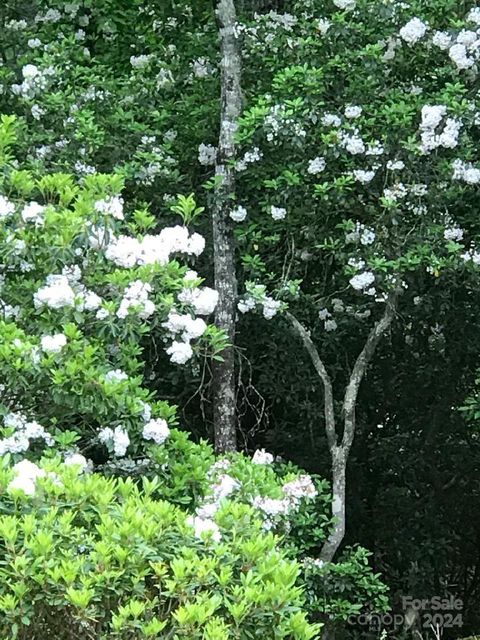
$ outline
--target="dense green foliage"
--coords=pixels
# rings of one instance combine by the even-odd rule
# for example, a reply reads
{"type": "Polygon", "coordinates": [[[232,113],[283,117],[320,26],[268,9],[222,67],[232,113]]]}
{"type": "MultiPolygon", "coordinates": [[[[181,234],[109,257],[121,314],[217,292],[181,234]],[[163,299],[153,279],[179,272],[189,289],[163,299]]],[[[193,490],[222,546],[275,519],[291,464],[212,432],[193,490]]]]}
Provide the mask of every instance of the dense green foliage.
{"type": "MultiPolygon", "coordinates": [[[[465,627],[477,632],[480,595],[479,499],[478,280],[479,220],[476,212],[479,104],[476,50],[465,51],[475,63],[462,69],[449,49],[458,38],[474,42],[479,23],[467,18],[475,2],[362,0],[341,2],[245,0],[237,3],[243,60],[244,109],[239,131],[238,186],[235,205],[242,208],[235,223],[240,302],[253,313],[239,313],[237,332],[237,405],[241,446],[247,450],[263,447],[325,478],[330,464],[324,432],[323,386],[279,310],[287,307],[309,329],[334,382],[336,413],[354,361],[393,287],[402,286],[395,321],[372,362],[357,403],[357,433],[348,468],[347,548],[337,565],[322,567],[306,561],[301,569],[311,615],[344,619],[354,612],[385,608],[384,591],[375,574],[380,571],[398,608],[402,595],[429,597],[453,592],[463,599],[465,627]],[[416,16],[428,27],[424,34],[409,43],[399,32],[416,16]],[[352,278],[373,273],[375,292],[351,284],[352,278]],[[425,107],[442,107],[437,125],[428,127],[425,107]],[[461,124],[457,138],[446,136],[447,118],[461,124]],[[451,40],[443,49],[433,41],[438,30],[451,40]]],[[[80,451],[106,473],[159,475],[164,499],[193,513],[209,490],[208,470],[216,460],[208,446],[191,442],[176,427],[190,431],[197,440],[211,436],[210,356],[219,353],[223,339],[210,322],[182,368],[167,358],[172,336],[162,325],[173,308],[195,317],[194,308],[178,298],[192,263],[200,275],[187,286],[212,285],[210,216],[213,182],[212,151],[198,146],[218,144],[219,55],[216,21],[209,1],[5,0],[0,8],[0,112],[16,115],[16,154],[4,156],[13,140],[12,123],[3,126],[1,192],[16,207],[12,216],[0,221],[0,255],[5,278],[0,295],[5,307],[22,307],[20,317],[6,312],[0,326],[1,413],[24,412],[28,420],[37,420],[55,440],[45,455],[68,457],[80,451]],[[125,220],[107,219],[112,232],[138,237],[183,223],[206,238],[206,250],[199,256],[174,255],[169,263],[118,268],[87,244],[85,226],[105,219],[95,208],[95,201],[121,195],[125,201],[125,220]],[[99,295],[113,316],[98,321],[82,309],[37,310],[33,297],[49,276],[82,261],[82,284],[99,295]],[[134,308],[120,323],[115,315],[127,286],[138,279],[151,286],[156,315],[142,319],[134,308]],[[146,402],[155,420],[166,420],[171,434],[160,447],[142,437],[146,402]],[[101,429],[122,427],[130,435],[126,459],[116,456],[114,438],[98,440],[101,429]],[[58,353],[34,357],[44,335],[65,334],[68,345],[58,353]],[[24,205],[34,201],[47,206],[44,225],[22,219],[24,205]],[[129,379],[105,384],[105,375],[120,368],[129,379]],[[195,194],[195,200],[178,200],[177,193],[195,194]]],[[[291,516],[290,533],[279,523],[283,552],[302,560],[317,556],[330,521],[324,483],[317,498],[291,516]]],[[[237,478],[250,489],[236,498],[249,504],[255,494],[280,500],[283,466],[274,471],[239,462],[237,478]]],[[[37,461],[46,449],[34,442],[28,453],[37,461]]],[[[12,437],[15,428],[5,425],[1,437],[12,437]]]]}

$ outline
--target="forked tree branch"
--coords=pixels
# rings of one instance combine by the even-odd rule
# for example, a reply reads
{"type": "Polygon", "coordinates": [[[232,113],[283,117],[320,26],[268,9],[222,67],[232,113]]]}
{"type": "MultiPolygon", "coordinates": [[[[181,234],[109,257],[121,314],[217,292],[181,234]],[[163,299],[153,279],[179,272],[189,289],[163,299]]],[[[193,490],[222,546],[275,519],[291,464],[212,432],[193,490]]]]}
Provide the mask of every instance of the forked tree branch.
{"type": "Polygon", "coordinates": [[[308,353],[316,371],[323,383],[324,391],[324,406],[325,426],[328,445],[331,452],[337,445],[337,437],[336,433],[332,382],[324,364],[319,355],[318,351],[311,338],[309,333],[305,328],[290,312],[286,312],[286,316],[298,337],[301,339],[308,353]]]}

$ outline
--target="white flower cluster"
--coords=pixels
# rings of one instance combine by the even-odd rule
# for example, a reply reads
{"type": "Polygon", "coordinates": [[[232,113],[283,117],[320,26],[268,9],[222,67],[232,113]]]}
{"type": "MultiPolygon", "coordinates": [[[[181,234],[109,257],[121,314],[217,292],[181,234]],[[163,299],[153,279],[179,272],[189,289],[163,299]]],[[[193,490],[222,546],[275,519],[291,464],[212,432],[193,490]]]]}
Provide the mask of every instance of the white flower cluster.
{"type": "Polygon", "coordinates": [[[230,464],[228,460],[221,460],[214,464],[208,472],[208,476],[214,479],[212,486],[212,494],[196,509],[195,516],[191,516],[188,521],[195,531],[195,536],[202,539],[205,532],[211,535],[213,540],[217,542],[221,541],[221,534],[218,526],[213,519],[220,506],[222,501],[241,488],[241,483],[225,472],[217,475],[217,472],[227,470],[230,464]]]}
{"type": "Polygon", "coordinates": [[[324,126],[337,128],[341,126],[341,118],[337,115],[330,113],[325,113],[322,117],[321,121],[324,126]]]}
{"type": "Polygon", "coordinates": [[[356,222],[355,230],[347,234],[345,238],[346,242],[351,243],[356,243],[360,242],[362,245],[367,246],[373,244],[375,240],[376,236],[375,231],[372,229],[359,222],[356,222]]]}
{"type": "Polygon", "coordinates": [[[52,275],[47,277],[45,286],[41,287],[34,295],[34,305],[37,309],[45,306],[53,309],[57,309],[74,306],[75,300],[75,293],[70,284],[67,277],[63,275],[52,275]]]}
{"type": "Polygon", "coordinates": [[[449,49],[452,44],[452,39],[451,35],[444,31],[436,31],[432,37],[432,44],[443,50],[449,49]]]}
{"type": "Polygon", "coordinates": [[[243,314],[254,310],[258,306],[262,307],[264,318],[268,320],[272,319],[282,307],[281,301],[274,300],[271,296],[266,295],[264,286],[260,285],[249,286],[246,294],[240,299],[237,306],[239,311],[243,314]]]}
{"type": "MultiPolygon", "coordinates": [[[[210,315],[215,309],[218,302],[218,292],[212,288],[206,287],[199,287],[195,288],[191,287],[184,287],[179,294],[178,297],[179,302],[190,305],[192,306],[196,314],[201,315],[210,315]]],[[[197,277],[195,272],[191,273],[195,273],[195,277],[197,277]]]]}
{"type": "Polygon", "coordinates": [[[287,213],[286,209],[281,207],[271,206],[270,212],[273,219],[274,220],[276,221],[284,219],[286,217],[287,213]]]}
{"type": "Polygon", "coordinates": [[[247,169],[248,165],[259,161],[262,159],[263,155],[261,151],[258,147],[254,147],[251,151],[247,151],[242,158],[237,161],[236,166],[236,170],[239,172],[243,171],[247,169]]]}
{"type": "Polygon", "coordinates": [[[445,240],[459,242],[463,239],[464,231],[460,227],[454,226],[452,227],[447,227],[444,231],[444,236],[445,240]]]}
{"type": "Polygon", "coordinates": [[[388,160],[386,166],[387,170],[393,171],[397,171],[402,170],[405,168],[405,163],[401,160],[388,160]]]}
{"type": "Polygon", "coordinates": [[[179,314],[173,309],[169,314],[166,322],[162,323],[162,326],[174,336],[181,334],[181,338],[185,342],[201,337],[204,333],[207,327],[207,326],[203,319],[199,318],[194,318],[189,314],[179,314]]]}
{"type": "Polygon", "coordinates": [[[320,18],[317,22],[317,28],[318,32],[322,35],[326,35],[326,34],[330,28],[332,23],[328,19],[324,18],[320,18]]]}
{"type": "Polygon", "coordinates": [[[142,240],[132,237],[123,235],[111,239],[106,248],[105,255],[107,259],[124,268],[131,268],[137,265],[141,265],[158,263],[164,265],[168,263],[172,254],[177,253],[184,253],[198,256],[204,251],[205,241],[203,237],[197,233],[190,235],[187,228],[178,225],[174,227],[166,227],[157,235],[145,235],[142,240]]]}
{"type": "Polygon", "coordinates": [[[67,343],[67,337],[62,333],[56,333],[58,334],[43,336],[41,339],[41,346],[42,350],[46,353],[53,354],[60,353],[67,343]]]}
{"type": "Polygon", "coordinates": [[[471,248],[470,250],[462,254],[461,257],[465,262],[472,262],[475,266],[480,266],[480,251],[477,251],[475,248],[471,248]]]}
{"type": "Polygon", "coordinates": [[[229,215],[232,220],[237,223],[242,222],[246,219],[247,215],[247,211],[245,207],[244,207],[240,205],[232,209],[229,215]]]}
{"type": "Polygon", "coordinates": [[[400,29],[399,34],[402,40],[403,40],[410,46],[412,46],[422,39],[426,33],[429,26],[417,17],[412,19],[400,29]]]}
{"type": "Polygon", "coordinates": [[[151,285],[140,280],[134,280],[125,290],[119,308],[116,313],[118,318],[123,319],[127,317],[131,311],[135,313],[141,318],[145,320],[153,314],[155,310],[155,305],[153,301],[148,298],[152,290],[151,285]]]}
{"type": "Polygon", "coordinates": [[[143,428],[142,435],[145,440],[153,440],[155,444],[160,445],[164,443],[168,438],[170,434],[170,430],[167,423],[164,419],[151,419],[145,424],[143,428]]]}
{"type": "Polygon", "coordinates": [[[267,141],[276,143],[280,135],[287,136],[291,136],[302,139],[306,137],[306,131],[302,123],[294,119],[288,112],[287,108],[281,104],[275,104],[270,107],[269,111],[264,120],[264,125],[266,132],[266,137],[267,141]]]}
{"type": "Polygon", "coordinates": [[[356,5],[356,0],[333,0],[333,4],[338,8],[345,11],[351,11],[355,9],[356,5]]]}
{"type": "Polygon", "coordinates": [[[114,430],[109,427],[101,429],[98,434],[99,441],[109,447],[113,448],[114,455],[117,457],[121,457],[125,456],[128,447],[130,443],[130,439],[126,430],[121,426],[117,426],[114,430]]]}
{"type": "Polygon", "coordinates": [[[251,461],[255,464],[264,465],[268,465],[274,463],[274,456],[270,453],[263,449],[259,449],[255,451],[251,461]]]}
{"type": "Polygon", "coordinates": [[[480,169],[476,167],[470,162],[465,162],[460,159],[458,159],[453,162],[453,180],[459,180],[471,185],[480,184],[480,169]]]}
{"type": "MultiPolygon", "coordinates": [[[[325,308],[321,308],[318,313],[319,319],[324,322],[324,327],[325,331],[330,332],[335,331],[338,327],[336,320],[332,318],[332,314],[325,308]]],[[[334,306],[334,310],[336,310],[335,308],[334,306]]],[[[343,305],[342,308],[343,311],[343,305]]]]}
{"type": "Polygon", "coordinates": [[[438,132],[438,128],[446,114],[448,108],[444,105],[425,105],[422,109],[420,126],[421,136],[421,149],[422,153],[427,154],[436,149],[442,147],[451,149],[456,147],[458,143],[458,139],[462,125],[461,121],[455,118],[446,118],[442,132],[438,132]]]}
{"type": "Polygon", "coordinates": [[[142,54],[137,56],[133,55],[130,58],[130,63],[133,68],[138,70],[145,69],[150,63],[154,57],[152,54],[142,54]]]}
{"type": "Polygon", "coordinates": [[[15,210],[15,205],[6,197],[0,194],[0,221],[8,217],[13,214],[15,210]]]}
{"type": "Polygon", "coordinates": [[[34,304],[35,308],[48,307],[52,309],[60,309],[66,307],[75,307],[80,311],[84,310],[91,311],[98,309],[102,302],[102,299],[79,282],[81,276],[81,272],[77,264],[70,267],[64,267],[61,274],[50,274],[46,279],[46,285],[40,288],[34,295],[34,304]]]}
{"type": "Polygon", "coordinates": [[[205,166],[210,166],[215,165],[216,160],[217,148],[212,145],[206,145],[202,143],[199,145],[198,152],[198,157],[199,163],[205,166]]]}
{"type": "Polygon", "coordinates": [[[191,516],[187,519],[187,523],[194,528],[195,537],[202,539],[204,538],[204,533],[211,537],[214,542],[220,542],[221,538],[221,534],[220,530],[218,526],[212,519],[208,518],[203,518],[199,516],[191,516]]]}
{"type": "Polygon", "coordinates": [[[189,314],[181,314],[174,310],[171,310],[166,321],[162,325],[170,334],[174,338],[180,337],[180,340],[175,339],[166,351],[173,363],[178,364],[185,364],[193,355],[193,350],[189,341],[199,338],[205,333],[207,326],[203,319],[199,318],[194,318],[189,314]]]}
{"type": "Polygon", "coordinates": [[[468,30],[462,30],[457,36],[454,44],[449,49],[449,57],[456,66],[458,70],[463,70],[471,68],[478,60],[480,56],[480,38],[477,32],[468,30]]]}
{"type": "Polygon", "coordinates": [[[37,479],[46,476],[46,472],[33,463],[25,459],[14,465],[13,470],[14,474],[14,479],[9,483],[8,488],[9,491],[20,491],[28,495],[35,495],[36,483],[37,479]]]}
{"type": "Polygon", "coordinates": [[[252,499],[251,503],[253,507],[261,511],[265,518],[264,523],[264,528],[270,529],[274,526],[276,518],[287,515],[293,511],[297,510],[304,499],[312,499],[317,495],[317,491],[310,476],[306,474],[284,484],[282,488],[283,498],[274,498],[258,496],[252,499]]]}
{"type": "Polygon", "coordinates": [[[367,184],[371,182],[375,176],[376,172],[375,170],[364,170],[358,169],[353,171],[353,175],[356,180],[362,184],[367,184]]]}
{"type": "Polygon", "coordinates": [[[21,84],[14,84],[10,87],[13,93],[26,99],[33,99],[37,93],[44,91],[47,87],[48,83],[48,78],[55,73],[54,69],[51,66],[42,70],[32,64],[27,64],[22,69],[23,80],[21,84]]]}
{"type": "Polygon", "coordinates": [[[339,135],[339,142],[340,146],[344,148],[347,152],[353,155],[357,155],[362,154],[366,152],[366,148],[365,144],[360,135],[358,129],[355,129],[351,132],[341,131],[339,135]]]}
{"type": "Polygon", "coordinates": [[[349,281],[350,285],[357,291],[361,291],[370,295],[375,293],[375,289],[372,293],[372,286],[375,280],[374,274],[370,271],[365,271],[352,277],[349,281]]]}
{"type": "Polygon", "coordinates": [[[38,225],[44,224],[44,217],[45,207],[34,201],[25,205],[22,211],[21,216],[24,222],[28,223],[32,222],[38,225]]]}
{"type": "Polygon", "coordinates": [[[349,119],[354,119],[359,118],[363,111],[362,107],[355,105],[348,105],[345,109],[345,117],[349,119]]]}
{"type": "Polygon", "coordinates": [[[166,349],[166,353],[170,356],[170,361],[175,364],[183,365],[192,358],[193,354],[193,350],[189,342],[179,341],[173,341],[171,345],[166,349]]]}
{"type": "Polygon", "coordinates": [[[312,175],[316,175],[320,173],[325,169],[326,165],[326,161],[324,157],[319,156],[309,161],[307,172],[312,175]]]}
{"type": "Polygon", "coordinates": [[[125,372],[120,369],[111,370],[105,374],[104,378],[105,382],[117,384],[122,382],[128,380],[128,376],[125,372]]]}
{"type": "Polygon", "coordinates": [[[5,428],[12,433],[7,437],[0,440],[0,455],[4,455],[7,453],[20,453],[29,450],[31,440],[43,440],[48,446],[52,446],[54,442],[53,439],[37,421],[28,421],[26,417],[20,413],[9,413],[4,418],[3,423],[5,428]]]}
{"type": "Polygon", "coordinates": [[[116,196],[105,199],[99,200],[95,202],[94,207],[95,211],[104,215],[110,216],[114,218],[119,220],[123,220],[124,218],[123,208],[124,202],[121,197],[116,196]]]}
{"type": "Polygon", "coordinates": [[[64,464],[67,466],[74,466],[78,467],[80,473],[92,471],[93,466],[92,462],[87,460],[82,454],[76,452],[67,454],[64,459],[64,464]]]}

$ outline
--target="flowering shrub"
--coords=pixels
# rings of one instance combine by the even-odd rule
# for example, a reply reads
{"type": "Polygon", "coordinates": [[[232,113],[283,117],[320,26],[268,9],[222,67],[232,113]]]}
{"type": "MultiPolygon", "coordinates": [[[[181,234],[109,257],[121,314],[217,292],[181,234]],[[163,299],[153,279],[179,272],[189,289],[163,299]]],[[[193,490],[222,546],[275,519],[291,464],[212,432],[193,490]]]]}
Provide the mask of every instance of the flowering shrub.
{"type": "MultiPolygon", "coordinates": [[[[185,364],[197,352],[221,343],[221,334],[203,320],[215,309],[216,292],[202,284],[198,274],[175,260],[181,256],[197,257],[204,249],[204,238],[180,224],[154,232],[155,220],[145,209],[129,211],[121,196],[122,180],[116,175],[91,174],[78,183],[68,174],[53,174],[37,178],[27,171],[16,168],[8,152],[15,135],[13,118],[3,117],[0,129],[0,147],[4,154],[0,177],[0,311],[0,372],[3,383],[0,410],[2,417],[0,452],[23,453],[33,446],[72,443],[74,431],[83,450],[102,444],[116,458],[141,452],[147,442],[163,443],[169,436],[169,424],[175,424],[175,409],[167,403],[155,401],[142,380],[141,339],[148,332],[159,337],[173,365],[185,364]]],[[[192,198],[180,198],[174,210],[186,221],[198,211],[192,198]]]]}
{"type": "Polygon", "coordinates": [[[219,510],[215,527],[203,526],[170,503],[153,497],[157,484],[145,479],[141,488],[129,479],[108,479],[97,474],[81,474],[81,465],[64,466],[53,461],[37,466],[24,460],[11,469],[5,456],[0,463],[0,547],[3,560],[0,569],[0,633],[11,638],[56,637],[60,640],[96,638],[143,639],[168,636],[216,640],[245,637],[283,638],[306,640],[318,637],[319,626],[309,624],[301,610],[304,600],[298,585],[299,566],[282,552],[274,535],[264,532],[252,509],[244,505],[225,502],[219,510]],[[35,486],[34,496],[26,496],[24,490],[30,482],[35,486]]]}

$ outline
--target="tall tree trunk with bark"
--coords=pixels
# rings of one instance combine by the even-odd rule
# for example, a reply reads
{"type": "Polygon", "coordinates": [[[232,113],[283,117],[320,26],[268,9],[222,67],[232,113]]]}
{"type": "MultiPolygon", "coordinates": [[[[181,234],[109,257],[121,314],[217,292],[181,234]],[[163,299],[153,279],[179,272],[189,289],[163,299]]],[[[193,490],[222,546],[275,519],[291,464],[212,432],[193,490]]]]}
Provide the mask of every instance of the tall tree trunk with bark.
{"type": "Polygon", "coordinates": [[[356,360],[344,394],[342,411],[343,425],[343,432],[339,445],[339,437],[336,430],[336,422],[332,381],[314,343],[305,327],[291,314],[287,312],[287,316],[296,334],[301,340],[324,387],[324,410],[326,435],[331,458],[332,482],[332,517],[334,522],[331,531],[320,552],[320,559],[327,563],[332,561],[344,538],[346,529],[346,474],[349,453],[354,439],[356,426],[355,413],[360,386],[378,345],[390,326],[395,315],[397,297],[395,292],[387,301],[383,315],[375,324],[370,331],[364,346],[356,360]]]}
{"type": "Polygon", "coordinates": [[[215,185],[212,219],[213,225],[215,287],[219,295],[215,319],[217,327],[224,330],[228,336],[229,346],[222,353],[223,361],[213,361],[213,411],[215,448],[219,453],[236,450],[236,400],[234,354],[237,287],[235,265],[235,252],[232,222],[229,216],[234,202],[235,186],[235,173],[233,164],[236,156],[235,134],[241,110],[241,65],[240,46],[235,32],[236,12],[234,0],[218,0],[216,10],[221,48],[221,99],[220,130],[215,172],[216,181],[215,185]]]}

